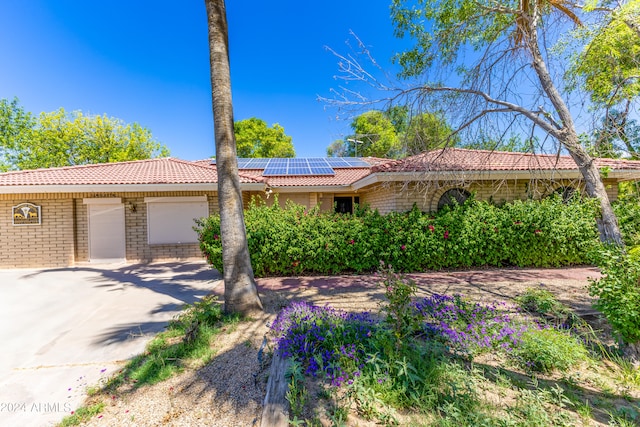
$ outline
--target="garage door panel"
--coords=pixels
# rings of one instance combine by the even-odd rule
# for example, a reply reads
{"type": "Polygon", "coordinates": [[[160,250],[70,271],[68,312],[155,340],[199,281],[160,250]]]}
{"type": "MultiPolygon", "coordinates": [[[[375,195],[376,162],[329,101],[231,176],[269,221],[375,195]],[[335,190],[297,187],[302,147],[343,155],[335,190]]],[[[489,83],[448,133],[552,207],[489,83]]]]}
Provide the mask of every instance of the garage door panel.
{"type": "Polygon", "coordinates": [[[89,256],[91,261],[103,261],[124,260],[126,256],[125,251],[125,234],[124,205],[120,204],[89,204],[89,256]]]}

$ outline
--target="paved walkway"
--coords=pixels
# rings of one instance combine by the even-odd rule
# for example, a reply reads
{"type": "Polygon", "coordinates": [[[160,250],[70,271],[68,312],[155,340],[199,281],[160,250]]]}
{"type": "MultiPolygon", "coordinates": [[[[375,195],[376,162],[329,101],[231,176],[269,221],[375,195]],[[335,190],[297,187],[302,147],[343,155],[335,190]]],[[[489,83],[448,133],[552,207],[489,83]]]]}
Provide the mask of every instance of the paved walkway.
{"type": "Polygon", "coordinates": [[[164,328],[168,321],[187,303],[193,303],[211,290],[220,276],[203,262],[136,265],[90,265],[48,270],[0,270],[0,340],[2,344],[0,355],[0,426],[45,426],[55,424],[77,407],[84,399],[87,386],[95,385],[120,368],[127,359],[142,352],[149,339],[164,328]]]}
{"type": "MultiPolygon", "coordinates": [[[[428,272],[406,275],[418,284],[418,296],[426,296],[434,293],[447,294],[462,294],[474,300],[493,301],[509,301],[530,287],[545,287],[554,293],[560,301],[572,307],[579,312],[593,312],[592,299],[588,294],[587,287],[590,279],[596,279],[601,276],[597,268],[589,267],[572,267],[570,268],[548,269],[510,268],[428,272]]],[[[263,293],[274,293],[282,300],[277,304],[281,306],[294,299],[303,299],[319,305],[329,304],[337,308],[348,310],[374,309],[383,296],[379,275],[308,276],[291,278],[274,277],[257,279],[259,290],[263,293]]],[[[221,281],[216,288],[216,292],[222,292],[223,286],[221,281]]]]}

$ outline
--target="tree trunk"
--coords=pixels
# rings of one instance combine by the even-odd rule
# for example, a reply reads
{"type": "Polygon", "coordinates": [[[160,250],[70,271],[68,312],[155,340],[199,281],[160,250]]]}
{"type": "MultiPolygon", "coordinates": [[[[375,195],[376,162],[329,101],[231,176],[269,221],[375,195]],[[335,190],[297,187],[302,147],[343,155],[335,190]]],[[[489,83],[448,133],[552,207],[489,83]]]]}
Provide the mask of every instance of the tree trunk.
{"type": "Polygon", "coordinates": [[[585,182],[585,189],[588,196],[598,199],[600,205],[601,217],[598,221],[598,225],[601,241],[614,244],[618,246],[624,246],[616,215],[613,210],[599,171],[590,155],[587,152],[579,143],[577,134],[574,131],[569,133],[562,142],[579,168],[585,182]]]}
{"type": "Polygon", "coordinates": [[[540,11],[536,8],[532,15],[523,14],[523,18],[528,22],[527,44],[532,57],[532,65],[539,79],[542,88],[554,107],[560,124],[550,131],[569,152],[579,169],[585,182],[585,189],[588,196],[599,199],[601,218],[598,223],[601,240],[619,246],[624,246],[617,219],[611,205],[599,172],[592,158],[580,143],[571,113],[555,85],[548,70],[538,43],[537,25],[540,19],[540,11]]]}
{"type": "Polygon", "coordinates": [[[225,0],[205,0],[208,22],[213,112],[215,135],[217,172],[218,178],[218,196],[223,257],[224,298],[225,312],[247,314],[262,310],[262,304],[259,297],[250,260],[244,222],[242,196],[238,172],[234,131],[228,47],[228,29],[226,17],[225,0]]]}

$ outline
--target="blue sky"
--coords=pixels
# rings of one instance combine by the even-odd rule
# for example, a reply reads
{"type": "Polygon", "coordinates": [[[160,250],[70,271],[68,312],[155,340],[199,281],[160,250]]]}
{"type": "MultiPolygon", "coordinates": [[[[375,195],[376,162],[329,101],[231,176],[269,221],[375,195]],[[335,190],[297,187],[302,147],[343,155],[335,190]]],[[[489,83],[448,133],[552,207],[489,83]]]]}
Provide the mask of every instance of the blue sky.
{"type": "MultiPolygon", "coordinates": [[[[25,110],[36,113],[64,108],[68,111],[80,110],[86,114],[104,114],[148,127],[157,139],[169,148],[172,156],[189,160],[205,158],[214,154],[206,13],[203,0],[186,2],[138,0],[99,2],[72,0],[0,1],[0,99],[18,97],[25,110]]],[[[326,45],[340,52],[347,52],[346,42],[352,30],[367,44],[380,64],[391,69],[391,56],[405,43],[395,38],[389,15],[389,0],[368,0],[305,2],[284,0],[272,2],[230,0],[227,4],[230,37],[231,73],[235,120],[259,117],[269,124],[279,123],[292,138],[298,157],[325,156],[327,145],[349,133],[349,118],[317,100],[318,96],[329,96],[331,87],[337,87],[337,58],[325,49],[326,45]]]]}

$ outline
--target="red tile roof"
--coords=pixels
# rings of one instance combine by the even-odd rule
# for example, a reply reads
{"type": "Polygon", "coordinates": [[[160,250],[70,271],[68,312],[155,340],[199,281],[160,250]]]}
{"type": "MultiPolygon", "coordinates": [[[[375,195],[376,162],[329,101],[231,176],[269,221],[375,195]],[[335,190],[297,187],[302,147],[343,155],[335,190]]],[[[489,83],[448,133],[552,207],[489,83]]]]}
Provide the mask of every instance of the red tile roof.
{"type": "Polygon", "coordinates": [[[347,186],[371,173],[370,168],[366,167],[352,168],[334,168],[335,175],[320,175],[298,176],[274,176],[262,177],[263,170],[242,170],[241,172],[247,175],[262,179],[267,184],[273,187],[292,187],[315,186],[347,186]]]}
{"type": "MultiPolygon", "coordinates": [[[[0,174],[0,186],[41,185],[94,185],[117,184],[182,184],[217,183],[217,170],[210,165],[204,165],[172,158],[157,159],[112,163],[73,166],[65,167],[7,172],[0,174]]],[[[259,182],[250,177],[242,176],[241,183],[252,183],[259,182]]]]}
{"type": "MultiPolygon", "coordinates": [[[[573,159],[569,156],[494,151],[482,150],[471,150],[456,148],[445,148],[447,149],[427,152],[400,160],[393,160],[373,166],[371,172],[405,172],[428,171],[522,171],[545,170],[576,170],[577,166],[573,159]]],[[[608,166],[612,169],[640,170],[640,161],[635,161],[620,159],[594,159],[599,168],[608,166]]]]}
{"type": "MultiPolygon", "coordinates": [[[[369,158],[365,159],[373,165],[366,167],[334,168],[334,176],[262,176],[263,170],[257,169],[240,171],[240,181],[244,184],[265,184],[275,187],[346,187],[373,173],[425,171],[519,171],[542,170],[577,170],[576,164],[569,156],[539,155],[520,153],[449,148],[425,153],[400,160],[377,159],[369,158]]],[[[216,166],[210,164],[211,160],[207,159],[193,162],[170,158],[164,158],[125,162],[74,166],[56,168],[16,171],[0,173],[0,189],[20,186],[113,185],[177,184],[214,184],[218,181],[216,166]]],[[[640,161],[634,161],[618,159],[595,159],[599,168],[607,166],[614,170],[639,171],[632,174],[640,174],[640,161]]]]}

